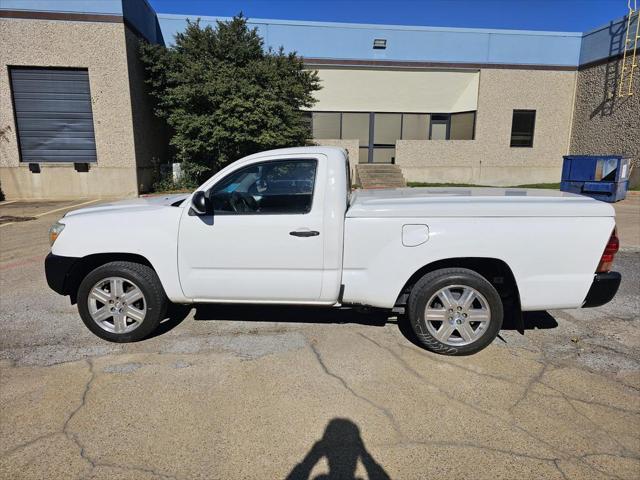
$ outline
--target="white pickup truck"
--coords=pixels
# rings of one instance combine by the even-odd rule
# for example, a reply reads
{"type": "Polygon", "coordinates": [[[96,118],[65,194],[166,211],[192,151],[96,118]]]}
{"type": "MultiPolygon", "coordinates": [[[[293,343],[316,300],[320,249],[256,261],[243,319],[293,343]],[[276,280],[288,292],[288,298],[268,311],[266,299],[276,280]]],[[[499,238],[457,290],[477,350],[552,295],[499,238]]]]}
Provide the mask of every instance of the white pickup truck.
{"type": "Polygon", "coordinates": [[[71,297],[88,329],[104,339],[119,342],[137,341],[151,334],[163,319],[169,302],[184,304],[214,302],[362,306],[404,310],[419,340],[430,350],[451,355],[471,354],[487,346],[498,335],[507,307],[520,311],[597,306],[612,300],[620,284],[620,274],[609,271],[618,245],[613,207],[583,196],[547,190],[458,188],[369,190],[352,191],[347,154],[342,148],[306,147],[263,152],[245,158],[225,167],[192,194],[109,203],[69,212],[49,230],[53,249],[44,263],[48,284],[54,291],[71,297]]]}

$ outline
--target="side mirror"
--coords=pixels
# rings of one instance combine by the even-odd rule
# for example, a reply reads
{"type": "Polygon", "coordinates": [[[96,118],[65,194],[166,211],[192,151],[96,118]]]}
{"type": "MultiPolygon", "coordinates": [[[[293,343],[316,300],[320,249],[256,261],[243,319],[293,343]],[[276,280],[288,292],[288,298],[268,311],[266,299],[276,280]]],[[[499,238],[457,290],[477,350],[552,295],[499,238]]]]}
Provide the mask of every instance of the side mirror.
{"type": "Polygon", "coordinates": [[[210,200],[205,192],[201,191],[196,191],[192,197],[191,203],[191,207],[197,215],[210,215],[214,212],[210,200]]]}

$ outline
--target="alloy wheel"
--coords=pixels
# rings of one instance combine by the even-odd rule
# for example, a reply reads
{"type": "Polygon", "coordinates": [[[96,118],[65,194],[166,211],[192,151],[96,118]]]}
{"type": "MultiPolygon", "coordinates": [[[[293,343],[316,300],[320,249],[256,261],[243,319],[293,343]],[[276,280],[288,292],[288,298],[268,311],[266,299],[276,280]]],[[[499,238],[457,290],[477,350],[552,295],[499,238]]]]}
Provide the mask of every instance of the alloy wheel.
{"type": "Polygon", "coordinates": [[[430,334],[442,343],[452,346],[461,346],[470,344],[478,340],[487,330],[491,317],[491,310],[485,297],[477,290],[471,287],[463,285],[451,285],[438,290],[427,302],[425,310],[425,323],[430,334]]]}
{"type": "Polygon", "coordinates": [[[90,316],[99,327],[109,332],[118,334],[129,333],[141,325],[146,315],[147,307],[144,295],[141,289],[132,281],[122,277],[109,277],[101,280],[92,287],[89,293],[87,302],[90,316]]]}

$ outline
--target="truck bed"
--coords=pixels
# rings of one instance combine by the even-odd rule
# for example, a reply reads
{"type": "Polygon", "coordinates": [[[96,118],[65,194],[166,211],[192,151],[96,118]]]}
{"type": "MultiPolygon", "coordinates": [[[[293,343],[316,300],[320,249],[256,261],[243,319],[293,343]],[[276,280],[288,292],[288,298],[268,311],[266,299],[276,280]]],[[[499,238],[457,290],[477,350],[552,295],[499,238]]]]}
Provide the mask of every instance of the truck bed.
{"type": "Polygon", "coordinates": [[[616,214],[610,205],[585,196],[552,190],[508,188],[475,188],[453,187],[451,188],[411,188],[368,190],[357,190],[353,195],[346,216],[353,218],[458,217],[612,217],[616,214]]]}

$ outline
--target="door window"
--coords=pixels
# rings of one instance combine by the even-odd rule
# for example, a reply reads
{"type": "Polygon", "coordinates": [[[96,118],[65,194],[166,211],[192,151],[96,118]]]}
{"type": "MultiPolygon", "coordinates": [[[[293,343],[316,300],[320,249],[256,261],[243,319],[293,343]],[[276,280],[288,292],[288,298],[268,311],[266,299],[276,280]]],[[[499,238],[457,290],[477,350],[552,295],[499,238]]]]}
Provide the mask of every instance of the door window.
{"type": "Polygon", "coordinates": [[[286,160],[284,161],[272,161],[255,164],[242,168],[232,173],[219,182],[211,189],[210,194],[215,214],[305,214],[311,210],[316,174],[317,160],[286,160]]]}
{"type": "Polygon", "coordinates": [[[445,140],[449,138],[449,122],[450,116],[447,114],[431,114],[430,136],[430,140],[445,140]]]}

